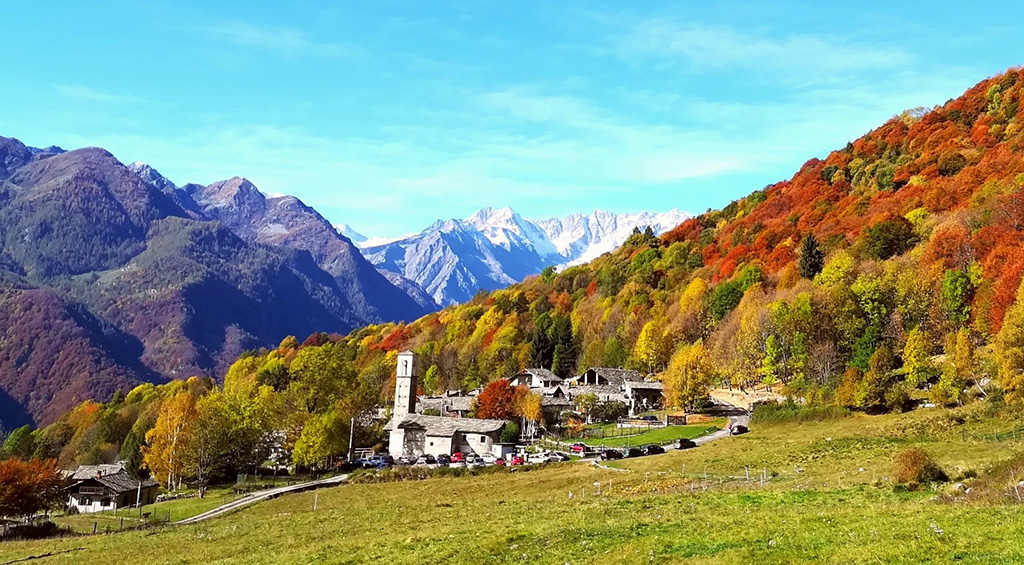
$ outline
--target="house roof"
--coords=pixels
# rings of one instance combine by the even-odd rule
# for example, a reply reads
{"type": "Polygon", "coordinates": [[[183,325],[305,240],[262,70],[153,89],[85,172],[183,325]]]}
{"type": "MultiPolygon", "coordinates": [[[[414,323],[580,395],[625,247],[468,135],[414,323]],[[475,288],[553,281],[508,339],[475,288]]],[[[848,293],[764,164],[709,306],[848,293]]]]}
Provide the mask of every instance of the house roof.
{"type": "Polygon", "coordinates": [[[624,385],[627,388],[646,390],[663,390],[663,383],[655,381],[643,381],[641,382],[629,382],[624,385]]]}
{"type": "MultiPolygon", "coordinates": [[[[480,419],[470,418],[458,418],[438,416],[429,416],[418,414],[410,414],[403,417],[397,424],[398,429],[420,428],[425,430],[427,435],[434,436],[450,437],[459,432],[464,433],[488,433],[500,430],[507,422],[503,420],[480,419]]],[[[385,430],[395,429],[395,422],[393,417],[385,426],[385,430]]]]}
{"type": "Polygon", "coordinates": [[[472,397],[464,396],[454,396],[432,397],[422,396],[418,398],[418,410],[420,411],[429,409],[441,411],[442,407],[446,407],[446,409],[451,411],[466,412],[470,411],[473,399],[472,397]]]}
{"type": "Polygon", "coordinates": [[[638,371],[618,368],[596,367],[591,367],[586,371],[591,372],[607,380],[609,384],[620,384],[629,381],[642,381],[643,377],[638,371]]]}
{"type": "Polygon", "coordinates": [[[546,396],[541,398],[542,406],[572,406],[573,404],[571,401],[564,397],[556,397],[546,396]]]}
{"type": "Polygon", "coordinates": [[[542,381],[562,382],[563,379],[559,377],[549,370],[541,368],[527,368],[519,372],[516,376],[519,376],[527,374],[531,374],[541,378],[542,381]]]}
{"type": "MultiPolygon", "coordinates": [[[[88,482],[96,482],[112,490],[117,493],[127,492],[139,488],[139,481],[132,478],[127,472],[123,471],[98,477],[94,476],[76,482],[72,487],[88,482]]],[[[158,486],[157,482],[151,478],[143,479],[141,487],[146,488],[158,486]]]]}
{"type": "Polygon", "coordinates": [[[624,395],[621,386],[615,385],[569,385],[568,390],[569,394],[575,397],[582,394],[593,394],[597,396],[600,401],[606,398],[610,398],[618,400],[624,400],[624,395]]]}
{"type": "Polygon", "coordinates": [[[98,475],[109,475],[118,473],[125,470],[124,461],[112,464],[86,465],[80,466],[70,474],[70,479],[75,480],[82,480],[96,477],[98,475]]]}

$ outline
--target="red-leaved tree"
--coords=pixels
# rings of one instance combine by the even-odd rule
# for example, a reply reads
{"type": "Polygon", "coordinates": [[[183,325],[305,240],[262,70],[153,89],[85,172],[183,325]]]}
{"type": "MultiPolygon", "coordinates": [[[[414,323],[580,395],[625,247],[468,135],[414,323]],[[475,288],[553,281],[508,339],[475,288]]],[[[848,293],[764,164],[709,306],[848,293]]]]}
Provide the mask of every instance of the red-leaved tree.
{"type": "Polygon", "coordinates": [[[529,391],[526,387],[512,387],[509,381],[505,379],[499,379],[487,385],[478,397],[476,412],[477,418],[494,419],[502,419],[509,420],[515,418],[519,415],[519,399],[529,391]]]}

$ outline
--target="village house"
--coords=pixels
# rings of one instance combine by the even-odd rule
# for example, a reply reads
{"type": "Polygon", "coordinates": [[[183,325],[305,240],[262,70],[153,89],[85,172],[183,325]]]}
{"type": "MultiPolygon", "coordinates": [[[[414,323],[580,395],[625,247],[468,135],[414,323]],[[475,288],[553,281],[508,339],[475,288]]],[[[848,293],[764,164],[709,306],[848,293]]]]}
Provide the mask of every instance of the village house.
{"type": "Polygon", "coordinates": [[[442,396],[419,396],[417,400],[416,409],[417,414],[459,417],[469,417],[472,411],[474,397],[466,395],[460,392],[450,391],[442,396]]]}
{"type": "Polygon", "coordinates": [[[563,379],[559,377],[549,370],[538,368],[527,368],[514,375],[509,381],[511,386],[515,387],[520,386],[526,386],[531,389],[549,389],[557,386],[563,383],[563,379]]]}
{"type": "Polygon", "coordinates": [[[415,353],[407,351],[398,354],[396,379],[395,402],[392,417],[385,426],[385,431],[389,432],[389,452],[393,457],[450,454],[458,452],[482,455],[489,453],[500,455],[506,451],[500,442],[500,436],[506,425],[507,421],[415,414],[417,399],[415,394],[418,378],[418,360],[415,353]]]}
{"type": "Polygon", "coordinates": [[[580,375],[565,381],[569,398],[573,399],[582,394],[594,394],[598,402],[623,402],[627,407],[631,417],[641,412],[658,408],[663,405],[663,383],[645,379],[638,371],[625,369],[592,367],[580,375]]]}
{"type": "Polygon", "coordinates": [[[115,511],[119,508],[150,504],[156,501],[158,483],[152,479],[145,479],[141,481],[134,479],[124,470],[123,465],[100,465],[82,466],[68,477],[72,484],[64,488],[69,492],[68,507],[80,513],[93,513],[103,511],[115,511]]]}

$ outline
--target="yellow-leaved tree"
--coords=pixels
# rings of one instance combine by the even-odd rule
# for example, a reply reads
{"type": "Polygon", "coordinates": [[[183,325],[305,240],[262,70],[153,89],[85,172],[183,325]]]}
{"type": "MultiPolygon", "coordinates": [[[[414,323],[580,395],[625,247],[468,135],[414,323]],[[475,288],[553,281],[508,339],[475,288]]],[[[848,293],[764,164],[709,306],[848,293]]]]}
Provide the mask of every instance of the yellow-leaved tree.
{"type": "Polygon", "coordinates": [[[190,436],[197,414],[195,397],[187,391],[182,391],[164,402],[161,406],[155,426],[146,433],[147,446],[143,448],[143,458],[145,466],[151,470],[155,478],[167,488],[173,490],[179,487],[186,471],[190,436]]]}
{"type": "Polygon", "coordinates": [[[1024,404],[1024,283],[1018,290],[1016,301],[1006,314],[1001,328],[995,339],[995,351],[999,368],[999,381],[1005,393],[1005,400],[1012,404],[1024,404]]]}
{"type": "Polygon", "coordinates": [[[707,351],[701,340],[691,345],[685,345],[679,348],[672,357],[667,369],[662,375],[666,405],[677,407],[691,407],[706,398],[712,384],[713,368],[707,351]]]}

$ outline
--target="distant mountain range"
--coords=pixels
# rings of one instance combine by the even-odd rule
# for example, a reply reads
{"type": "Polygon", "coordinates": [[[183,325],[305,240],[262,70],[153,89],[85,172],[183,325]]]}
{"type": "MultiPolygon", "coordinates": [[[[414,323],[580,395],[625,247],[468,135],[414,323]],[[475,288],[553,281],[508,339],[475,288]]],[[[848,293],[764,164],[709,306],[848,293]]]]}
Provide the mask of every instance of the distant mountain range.
{"type": "Polygon", "coordinates": [[[201,375],[220,376],[244,349],[275,345],[290,333],[302,338],[316,331],[344,333],[367,323],[415,319],[436,308],[430,298],[413,299],[415,284],[377,271],[344,236],[314,210],[293,197],[268,197],[245,179],[235,178],[205,186],[190,183],[179,187],[145,164],[124,165],[104,149],[30,148],[16,139],[0,137],[0,426],[7,428],[29,422],[46,423],[84,399],[107,399],[118,387],[125,391],[141,382],[201,375]]]}
{"type": "Polygon", "coordinates": [[[567,217],[538,220],[525,219],[509,207],[497,209],[485,208],[465,219],[439,220],[421,232],[392,239],[368,238],[347,225],[337,226],[337,230],[356,244],[368,260],[384,272],[403,277],[419,286],[441,307],[468,301],[478,290],[493,290],[513,284],[550,266],[564,267],[589,261],[620,246],[634,229],[651,227],[657,235],[675,227],[692,216],[677,210],[661,213],[646,212],[623,214],[596,211],[589,215],[575,214],[567,217]]]}

